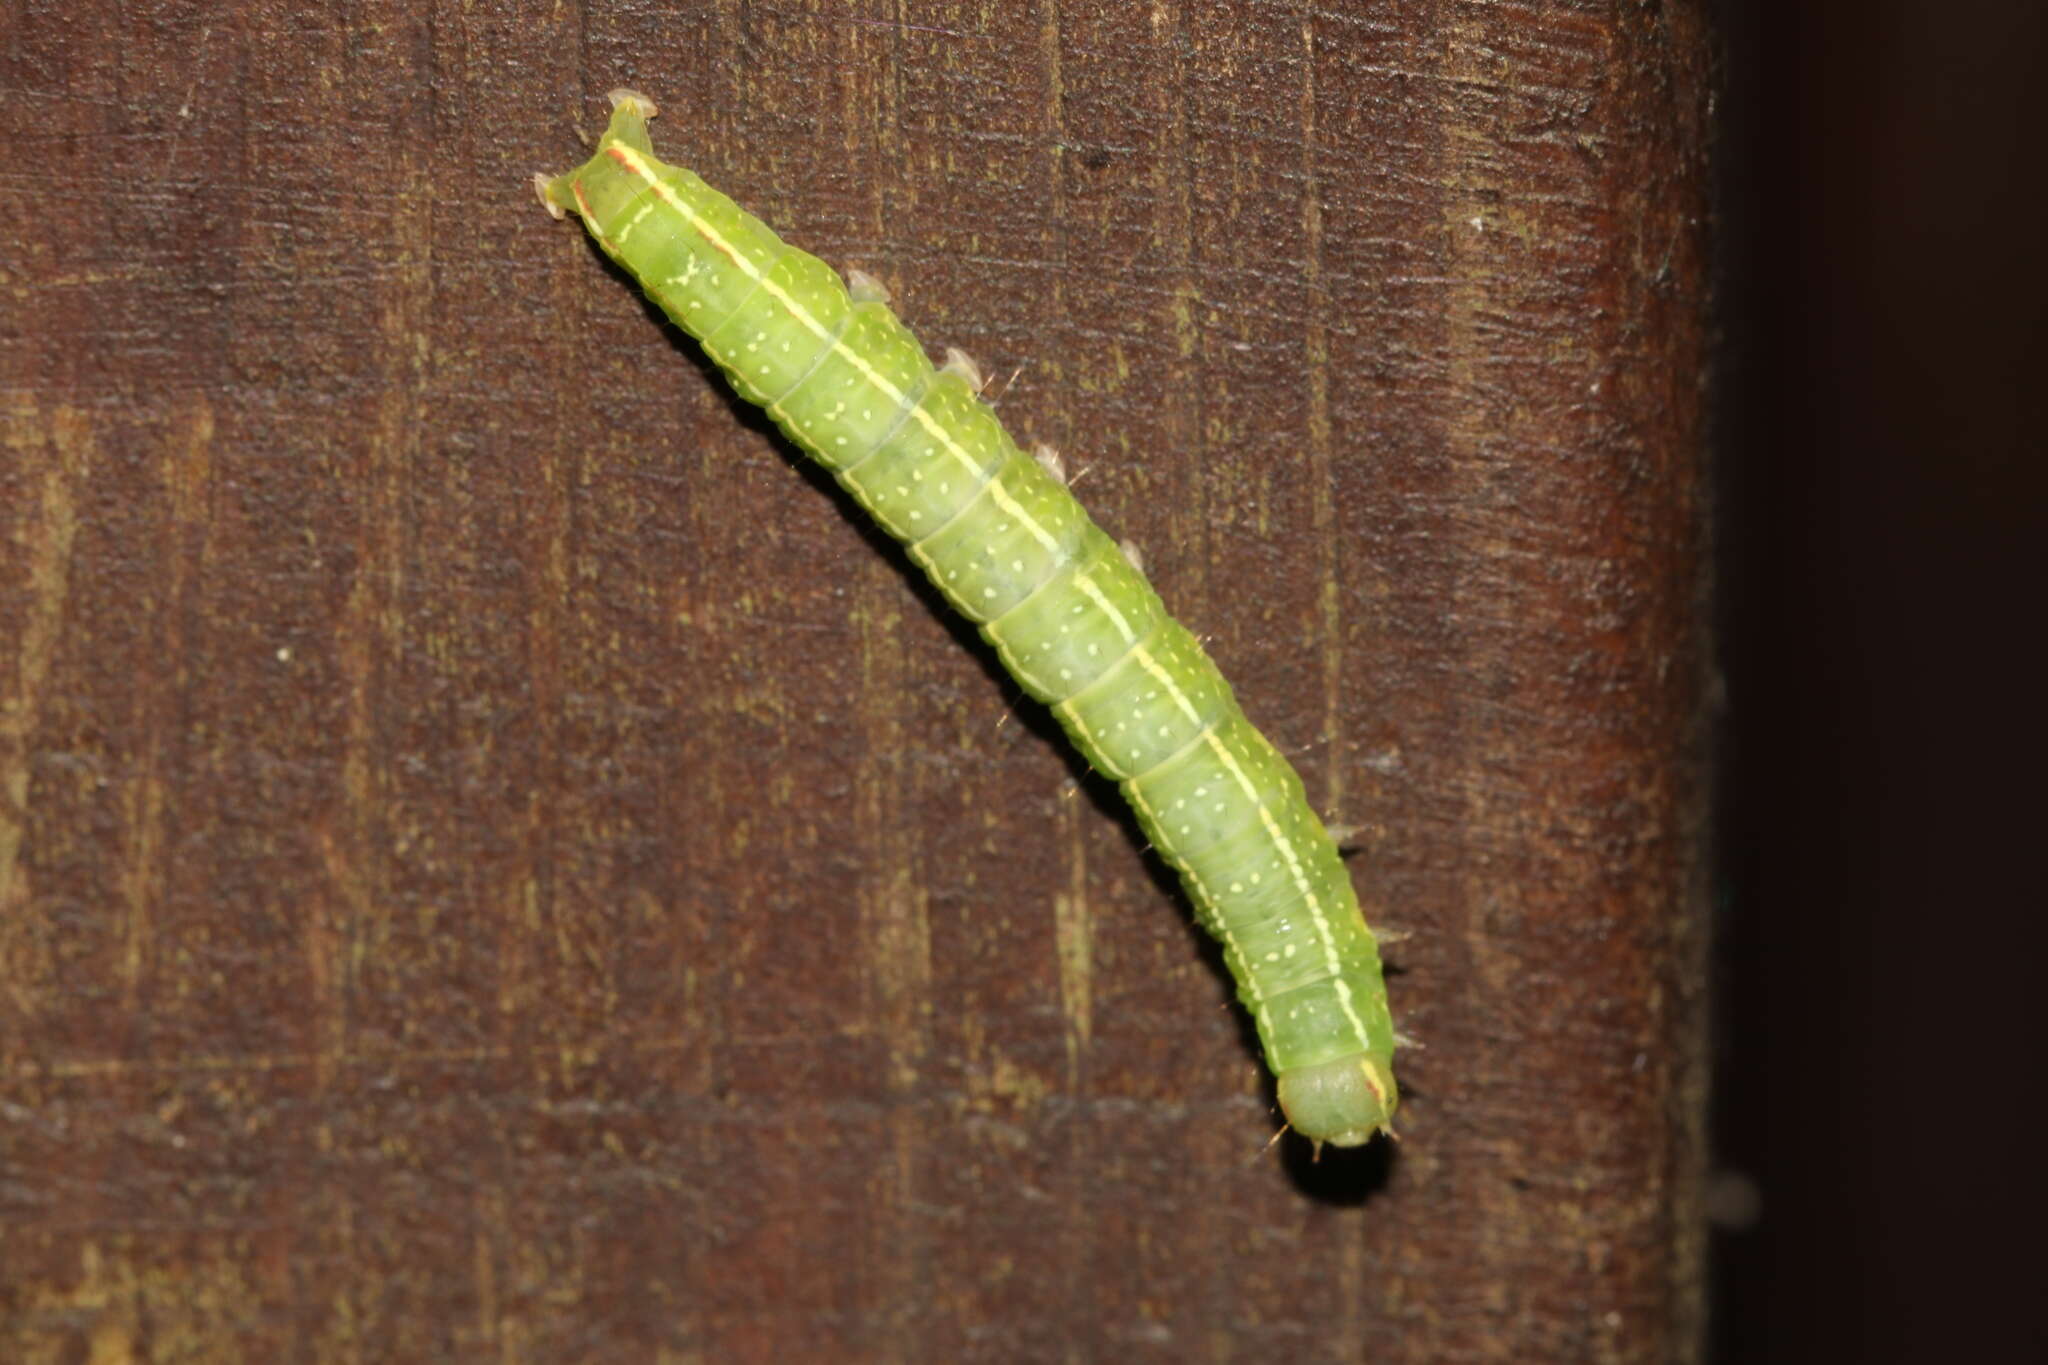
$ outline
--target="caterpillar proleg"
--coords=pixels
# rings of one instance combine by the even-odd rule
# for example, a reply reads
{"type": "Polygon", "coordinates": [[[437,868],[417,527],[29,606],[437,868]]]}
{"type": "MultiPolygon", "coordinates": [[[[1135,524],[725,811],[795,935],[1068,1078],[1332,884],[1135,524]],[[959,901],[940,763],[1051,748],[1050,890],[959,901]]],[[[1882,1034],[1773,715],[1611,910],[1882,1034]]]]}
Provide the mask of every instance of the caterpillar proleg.
{"type": "Polygon", "coordinates": [[[1200,922],[1221,944],[1241,1002],[1252,1014],[1288,1125],[1319,1145],[1358,1146],[1388,1126],[1398,1098],[1390,1064],[1395,1042],[1377,946],[1338,851],[1290,765],[1246,719],[1227,683],[1192,635],[1170,617],[1144,575],[1069,493],[1057,455],[1022,451],[979,397],[979,373],[964,356],[937,367],[889,308],[886,290],[858,271],[843,280],[819,259],[793,247],[691,172],[656,159],[646,129],[654,104],[634,92],[616,91],[609,126],[587,163],[557,177],[534,177],[542,201],[556,218],[574,211],[605,252],[627,269],[675,324],[700,342],[742,396],[764,408],[792,442],[823,466],[907,551],[951,605],[976,624],[1022,689],[1048,706],[1089,764],[1119,785],[1159,854],[1178,871],[1200,922]]]}

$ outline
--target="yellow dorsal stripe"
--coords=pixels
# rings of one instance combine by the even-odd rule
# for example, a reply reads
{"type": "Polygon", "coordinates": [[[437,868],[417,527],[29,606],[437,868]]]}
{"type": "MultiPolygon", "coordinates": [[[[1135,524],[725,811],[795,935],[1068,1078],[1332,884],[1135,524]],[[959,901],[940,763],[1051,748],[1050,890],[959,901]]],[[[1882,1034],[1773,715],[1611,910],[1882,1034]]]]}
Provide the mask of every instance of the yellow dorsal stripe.
{"type": "Polygon", "coordinates": [[[1020,504],[1009,493],[1001,484],[1000,477],[990,479],[989,490],[991,497],[1009,514],[1018,520],[1035,539],[1047,550],[1057,553],[1060,547],[1056,539],[1020,504]]]}
{"type": "Polygon", "coordinates": [[[1326,910],[1313,888],[1299,855],[1287,834],[1260,799],[1256,786],[1212,728],[1205,736],[1212,751],[1238,783],[1246,795],[1256,802],[1261,822],[1287,864],[1291,878],[1300,893],[1316,931],[1340,1005],[1362,1049],[1367,1043],[1366,1029],[1354,1006],[1350,989],[1343,976],[1326,910]]]}
{"type": "MultiPolygon", "coordinates": [[[[833,353],[845,359],[887,400],[900,406],[907,401],[908,395],[844,343],[754,262],[736,249],[715,226],[679,197],[656,173],[648,158],[625,144],[613,143],[606,149],[615,160],[646,182],[655,195],[687,221],[691,228],[773,296],[796,321],[815,336],[830,343],[833,353]]],[[[960,463],[977,476],[983,472],[979,463],[919,404],[909,414],[960,463]]],[[[993,493],[1008,512],[1020,520],[1048,548],[1056,548],[1055,540],[1018,504],[997,486],[993,493]]]]}
{"type": "Polygon", "coordinates": [[[1168,694],[1170,698],[1182,713],[1197,724],[1201,724],[1201,718],[1191,701],[1170,674],[1141,646],[1134,651],[1137,661],[1168,694]]]}
{"type": "Polygon", "coordinates": [[[1076,573],[1074,581],[1075,586],[1087,596],[1110,619],[1124,641],[1128,643],[1136,640],[1136,634],[1122,612],[1111,602],[1087,573],[1076,573]]]}

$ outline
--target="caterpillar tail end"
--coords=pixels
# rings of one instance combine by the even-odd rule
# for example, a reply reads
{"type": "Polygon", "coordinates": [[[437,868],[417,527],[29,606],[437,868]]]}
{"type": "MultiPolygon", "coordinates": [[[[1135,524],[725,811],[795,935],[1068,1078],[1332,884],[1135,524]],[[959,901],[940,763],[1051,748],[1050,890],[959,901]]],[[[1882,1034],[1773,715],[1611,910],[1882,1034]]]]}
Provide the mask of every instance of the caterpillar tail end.
{"type": "MultiPolygon", "coordinates": [[[[619,143],[645,155],[652,155],[652,148],[646,125],[659,112],[652,99],[629,89],[620,88],[609,92],[608,98],[613,106],[613,114],[599,145],[600,156],[606,144],[619,143]]],[[[538,198],[553,218],[560,219],[570,212],[582,213],[584,206],[578,201],[575,186],[580,168],[553,177],[535,172],[533,182],[538,198]]]]}
{"type": "Polygon", "coordinates": [[[1391,1119],[1399,1099],[1389,1069],[1383,1061],[1370,1055],[1356,1054],[1282,1072],[1277,1079],[1278,1101],[1290,1127],[1315,1144],[1344,1148],[1362,1146],[1383,1130],[1391,1135],[1391,1119]]]}

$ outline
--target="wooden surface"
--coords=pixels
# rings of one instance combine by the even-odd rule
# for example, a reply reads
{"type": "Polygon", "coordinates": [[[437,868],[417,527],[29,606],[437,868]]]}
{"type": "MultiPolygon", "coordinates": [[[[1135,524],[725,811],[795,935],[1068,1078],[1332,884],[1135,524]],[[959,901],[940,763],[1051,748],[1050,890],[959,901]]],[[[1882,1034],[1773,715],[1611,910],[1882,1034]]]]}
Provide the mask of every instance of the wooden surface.
{"type": "Polygon", "coordinates": [[[1022,5],[222,6],[12,6],[1,23],[0,336],[0,1355],[10,1360],[1684,1360],[1701,1312],[1704,193],[1710,46],[1696,5],[1022,5]],[[1097,519],[1131,540],[1333,820],[1360,826],[1354,866],[1370,918],[1397,930],[1405,1142],[1320,1161],[1273,1135],[1271,1097],[1217,964],[1114,800],[852,508],[736,405],[526,182],[576,160],[618,83],[657,97],[656,142],[826,259],[877,274],[930,345],[963,344],[989,369],[1013,430],[1060,444],[1097,519]]]}

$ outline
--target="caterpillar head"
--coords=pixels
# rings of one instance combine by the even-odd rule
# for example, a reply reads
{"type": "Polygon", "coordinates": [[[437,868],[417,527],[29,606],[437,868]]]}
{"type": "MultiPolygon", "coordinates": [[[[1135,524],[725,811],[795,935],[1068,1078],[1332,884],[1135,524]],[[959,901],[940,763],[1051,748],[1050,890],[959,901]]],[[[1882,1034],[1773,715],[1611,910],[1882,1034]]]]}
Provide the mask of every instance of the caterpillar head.
{"type": "Polygon", "coordinates": [[[536,194],[552,216],[559,219],[567,212],[576,212],[587,218],[605,215],[618,206],[613,201],[617,196],[637,194],[644,186],[635,179],[600,173],[607,167],[607,150],[617,144],[645,156],[653,155],[646,124],[658,111],[650,99],[626,88],[609,92],[614,113],[591,161],[583,167],[552,177],[540,172],[532,176],[536,194]]]}

